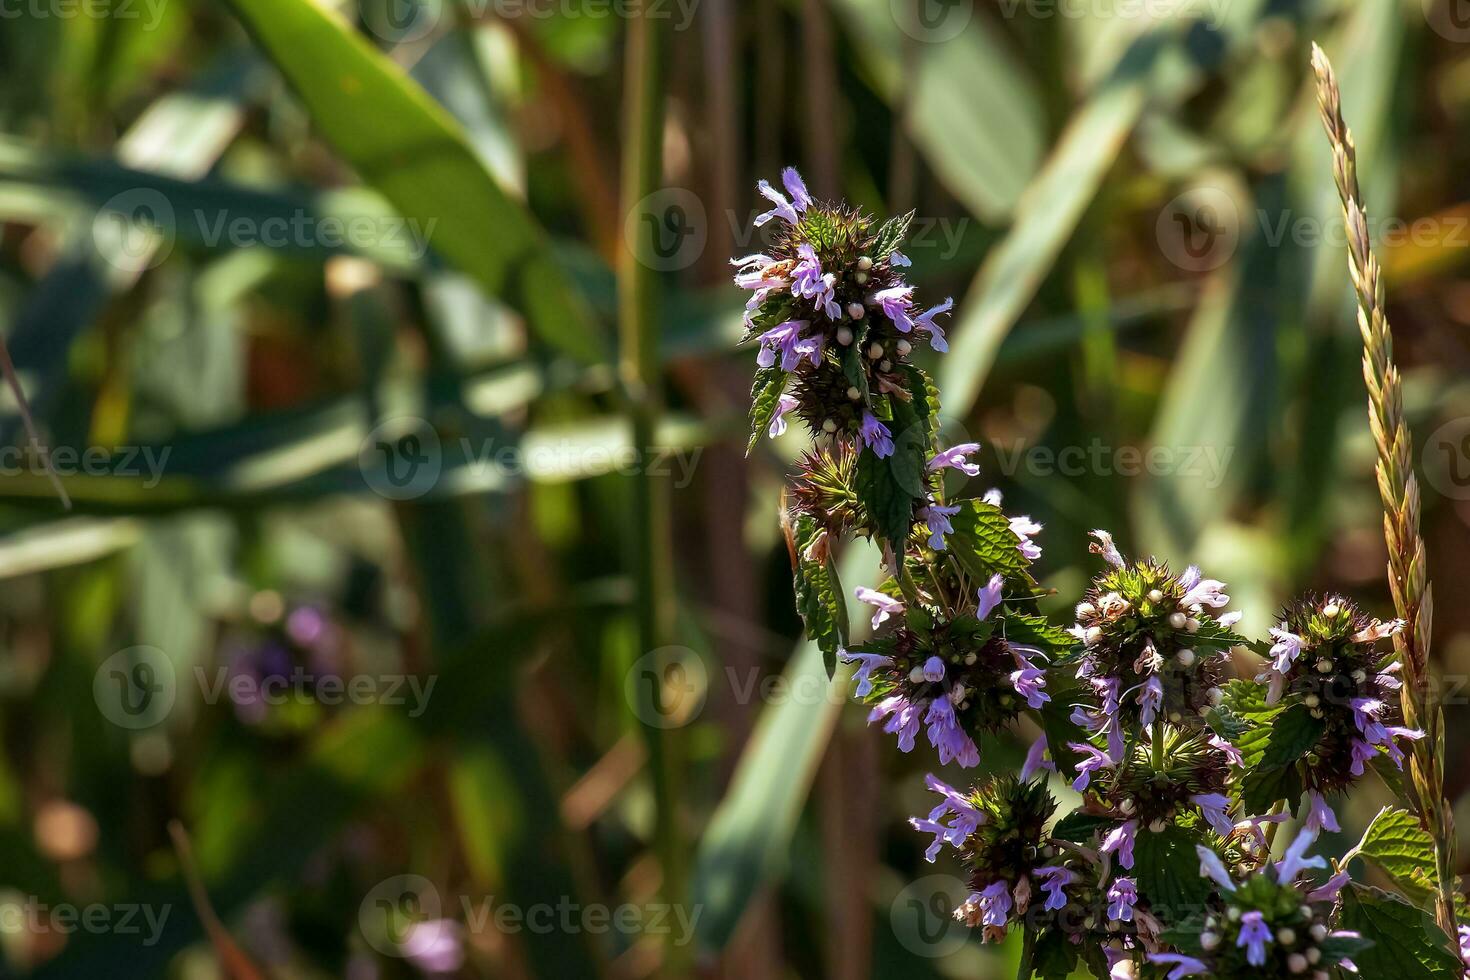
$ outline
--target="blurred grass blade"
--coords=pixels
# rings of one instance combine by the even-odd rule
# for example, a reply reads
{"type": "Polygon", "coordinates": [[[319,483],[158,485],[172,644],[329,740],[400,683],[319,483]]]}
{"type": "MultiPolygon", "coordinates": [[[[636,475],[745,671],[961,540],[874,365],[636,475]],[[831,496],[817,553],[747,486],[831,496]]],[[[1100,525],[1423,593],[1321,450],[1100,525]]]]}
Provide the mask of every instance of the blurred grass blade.
{"type": "MultiPolygon", "coordinates": [[[[826,746],[846,699],[850,671],[843,667],[829,682],[819,646],[808,639],[798,649],[784,672],[784,689],[795,692],[822,691],[824,696],[814,705],[809,697],[793,697],[764,709],[743,752],[725,798],[714,813],[697,851],[691,902],[705,912],[696,925],[696,941],[702,951],[718,952],[728,943],[751,899],[762,886],[782,875],[793,834],[826,746]]],[[[875,564],[874,552],[851,544],[841,564],[842,581],[863,582],[875,564]]],[[[849,616],[858,616],[858,603],[848,597],[849,616]]]]}
{"type": "Polygon", "coordinates": [[[954,417],[963,417],[973,407],[1005,336],[1029,303],[1082,216],[1143,110],[1153,67],[1170,39],[1166,33],[1151,33],[1138,39],[1094,96],[1072,119],[1043,167],[1018,204],[1012,229],[986,258],[956,321],[950,353],[940,362],[939,387],[945,394],[945,410],[954,417]]]}
{"type": "Polygon", "coordinates": [[[474,276],[485,289],[524,315],[530,327],[547,345],[584,362],[598,362],[606,357],[606,345],[594,332],[588,310],[567,281],[538,225],[523,207],[506,195],[474,152],[460,124],[393,63],[361,38],[338,16],[307,0],[229,0],[232,7],[299,94],[325,138],[367,183],[381,191],[405,217],[420,220],[433,247],[450,262],[474,276]]]}

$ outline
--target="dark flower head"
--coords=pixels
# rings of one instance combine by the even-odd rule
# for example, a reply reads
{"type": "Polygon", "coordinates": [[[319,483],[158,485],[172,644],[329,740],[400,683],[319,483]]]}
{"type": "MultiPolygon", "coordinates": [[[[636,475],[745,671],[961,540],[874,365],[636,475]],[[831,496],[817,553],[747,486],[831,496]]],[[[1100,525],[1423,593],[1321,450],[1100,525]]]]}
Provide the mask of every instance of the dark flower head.
{"type": "Polygon", "coordinates": [[[1270,631],[1273,641],[1268,668],[1257,679],[1269,686],[1268,703],[1283,703],[1287,709],[1304,710],[1323,724],[1320,736],[1299,767],[1312,802],[1309,819],[1312,829],[1336,829],[1335,820],[1322,795],[1345,789],[1365,773],[1365,764],[1385,754],[1401,769],[1404,756],[1399,740],[1423,737],[1421,732],[1397,725],[1400,682],[1394,655],[1381,649],[1381,642],[1402,629],[1402,621],[1381,622],[1367,615],[1346,597],[1331,594],[1300,600],[1284,609],[1279,625],[1270,631]]]}
{"type": "Polygon", "coordinates": [[[1104,852],[1118,852],[1123,867],[1132,868],[1132,843],[1138,832],[1156,832],[1180,823],[1209,829],[1224,838],[1234,831],[1227,788],[1231,764],[1230,747],[1207,732],[1185,730],[1164,724],[1146,730],[1124,759],[1115,759],[1103,774],[1091,780],[1086,792],[1091,810],[1114,815],[1121,823],[1104,843],[1104,852]],[[1153,746],[1154,737],[1162,740],[1162,746],[1153,746]]]}

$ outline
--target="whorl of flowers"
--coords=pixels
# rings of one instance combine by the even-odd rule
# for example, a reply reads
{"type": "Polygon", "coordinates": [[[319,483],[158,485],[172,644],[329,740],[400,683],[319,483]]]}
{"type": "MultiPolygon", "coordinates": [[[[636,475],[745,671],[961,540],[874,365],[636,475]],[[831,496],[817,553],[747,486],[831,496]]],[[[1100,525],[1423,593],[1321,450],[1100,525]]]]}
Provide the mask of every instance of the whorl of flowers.
{"type": "Polygon", "coordinates": [[[1312,832],[1299,833],[1280,861],[1265,864],[1236,882],[1214,849],[1198,846],[1202,874],[1215,883],[1217,897],[1204,918],[1200,931],[1177,930],[1169,937],[1184,951],[1148,953],[1148,962],[1167,968],[1167,980],[1196,976],[1330,979],[1339,968],[1356,972],[1351,956],[1369,945],[1358,933],[1333,929],[1334,903],[1349,877],[1343,871],[1319,881],[1311,874],[1329,868],[1326,859],[1306,854],[1316,839],[1312,832]]]}
{"type": "Polygon", "coordinates": [[[1267,668],[1257,679],[1268,686],[1267,702],[1305,713],[1317,722],[1321,733],[1298,766],[1309,798],[1308,825],[1309,829],[1340,829],[1325,796],[1345,789],[1365,773],[1365,766],[1384,754],[1401,770],[1405,755],[1398,741],[1424,737],[1422,732],[1398,725],[1399,666],[1391,652],[1380,649],[1381,642],[1402,630],[1403,621],[1382,622],[1367,615],[1346,597],[1331,595],[1301,600],[1286,608],[1278,625],[1270,630],[1272,641],[1267,668]]]}

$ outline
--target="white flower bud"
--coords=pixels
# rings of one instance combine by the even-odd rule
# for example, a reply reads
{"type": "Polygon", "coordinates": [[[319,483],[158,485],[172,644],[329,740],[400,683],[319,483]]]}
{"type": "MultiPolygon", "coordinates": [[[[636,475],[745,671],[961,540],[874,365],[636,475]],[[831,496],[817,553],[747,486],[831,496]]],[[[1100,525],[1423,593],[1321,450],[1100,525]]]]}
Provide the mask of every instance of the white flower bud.
{"type": "Polygon", "coordinates": [[[1308,694],[1303,699],[1304,703],[1310,708],[1316,708],[1320,703],[1320,697],[1315,694],[1308,694]]]}
{"type": "Polygon", "coordinates": [[[1277,932],[1276,937],[1279,943],[1286,946],[1294,945],[1297,937],[1294,930],[1289,927],[1284,927],[1277,932]]]}
{"type": "Polygon", "coordinates": [[[1222,689],[1218,687],[1214,687],[1209,690],[1207,694],[1207,698],[1212,704],[1217,706],[1223,702],[1224,697],[1224,693],[1222,689]]]}
{"type": "Polygon", "coordinates": [[[1130,797],[1123,800],[1119,807],[1120,811],[1126,815],[1132,815],[1136,810],[1136,802],[1130,797]]]}
{"type": "Polygon", "coordinates": [[[1163,601],[1164,596],[1161,590],[1155,589],[1148,592],[1148,600],[1156,604],[1163,601]]]}
{"type": "Polygon", "coordinates": [[[911,352],[912,346],[910,342],[905,339],[899,339],[896,345],[897,354],[901,357],[905,357],[911,352]]]}
{"type": "Polygon", "coordinates": [[[861,396],[861,391],[855,386],[850,386],[847,390],[847,397],[851,400],[860,400],[861,396]]]}
{"type": "Polygon", "coordinates": [[[859,271],[854,274],[854,281],[860,285],[865,285],[869,279],[868,273],[864,271],[859,271]]]}
{"type": "Polygon", "coordinates": [[[1201,625],[1198,619],[1193,617],[1188,617],[1186,620],[1186,630],[1190,633],[1197,633],[1199,630],[1201,625]]]}
{"type": "Polygon", "coordinates": [[[854,302],[848,305],[847,311],[850,317],[854,320],[861,320],[866,313],[866,309],[862,303],[854,302]]]}
{"type": "Polygon", "coordinates": [[[1324,658],[1318,660],[1315,665],[1318,672],[1324,674],[1332,673],[1333,667],[1333,661],[1329,659],[1324,658]]]}
{"type": "Polygon", "coordinates": [[[1360,669],[1353,671],[1352,675],[1351,675],[1354,681],[1360,684],[1364,683],[1367,679],[1367,675],[1366,671],[1360,668],[1360,669]]]}
{"type": "Polygon", "coordinates": [[[879,370],[886,373],[892,370],[892,362],[886,359],[879,362],[879,370]]]}
{"type": "Polygon", "coordinates": [[[1181,666],[1188,667],[1192,665],[1196,659],[1196,653],[1191,649],[1182,649],[1176,653],[1176,659],[1181,666]]]}
{"type": "Polygon", "coordinates": [[[1187,616],[1182,612],[1175,612],[1170,615],[1168,621],[1171,627],[1177,630],[1184,628],[1187,622],[1187,616]]]}
{"type": "Polygon", "coordinates": [[[1323,941],[1329,933],[1325,925],[1321,923],[1315,923],[1310,930],[1310,934],[1313,940],[1319,942],[1323,941]]]}
{"type": "Polygon", "coordinates": [[[1334,602],[1325,606],[1322,611],[1323,615],[1328,618],[1336,618],[1341,612],[1340,606],[1334,602]]]}
{"type": "Polygon", "coordinates": [[[1221,937],[1217,934],[1213,932],[1202,932],[1199,938],[1202,948],[1208,951],[1212,950],[1218,947],[1221,937]]]}
{"type": "Polygon", "coordinates": [[[873,266],[873,260],[867,256],[860,256],[856,263],[858,270],[865,271],[870,270],[873,266]]]}
{"type": "Polygon", "coordinates": [[[915,665],[911,670],[909,676],[910,682],[917,684],[926,682],[922,665],[915,665]]]}
{"type": "Polygon", "coordinates": [[[853,331],[848,326],[840,326],[836,332],[836,338],[838,343],[843,346],[848,346],[853,342],[854,338],[853,331]]]}
{"type": "Polygon", "coordinates": [[[1320,961],[1322,954],[1321,950],[1316,947],[1312,947],[1307,949],[1305,954],[1307,959],[1310,963],[1315,964],[1320,961]]]}
{"type": "Polygon", "coordinates": [[[1096,607],[1091,602],[1083,602],[1076,607],[1076,614],[1079,619],[1085,618],[1089,618],[1095,615],[1097,611],[1096,607]]]}
{"type": "Polygon", "coordinates": [[[1291,953],[1287,961],[1288,968],[1291,973],[1297,974],[1305,972],[1309,966],[1305,956],[1300,953],[1291,953]]]}
{"type": "Polygon", "coordinates": [[[823,431],[827,433],[834,433],[837,429],[837,424],[835,420],[831,419],[827,419],[823,421],[822,426],[823,431]]]}
{"type": "Polygon", "coordinates": [[[884,349],[880,343],[874,342],[870,347],[868,351],[868,356],[870,360],[878,360],[882,358],[884,353],[884,349]]]}
{"type": "Polygon", "coordinates": [[[1101,642],[1103,635],[1102,630],[1098,627],[1094,626],[1087,629],[1085,636],[1085,643],[1090,646],[1101,642]]]}

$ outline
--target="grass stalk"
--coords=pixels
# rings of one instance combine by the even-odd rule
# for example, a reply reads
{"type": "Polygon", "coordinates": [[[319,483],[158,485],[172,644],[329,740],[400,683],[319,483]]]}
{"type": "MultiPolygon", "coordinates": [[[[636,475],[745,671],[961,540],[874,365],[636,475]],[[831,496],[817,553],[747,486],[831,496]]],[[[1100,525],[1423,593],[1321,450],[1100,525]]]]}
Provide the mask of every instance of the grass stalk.
{"type": "MultiPolygon", "coordinates": [[[[644,449],[654,445],[662,406],[657,273],[645,259],[654,253],[656,222],[648,219],[646,199],[660,189],[664,116],[662,19],[650,13],[646,0],[635,8],[628,21],[624,71],[623,151],[621,165],[621,215],[628,216],[634,231],[624,235],[618,263],[619,371],[631,425],[633,444],[644,449]]],[[[636,621],[640,656],[667,646],[672,620],[673,576],[668,482],[644,470],[631,489],[630,535],[636,588],[636,621]]],[[[655,795],[655,838],[661,873],[661,899],[672,907],[685,901],[687,855],[678,807],[682,749],[676,728],[660,728],[638,722],[646,739],[655,795]]],[[[679,975],[685,951],[671,940],[663,951],[664,975],[679,975]]]]}
{"type": "Polygon", "coordinates": [[[1432,593],[1428,579],[1425,545],[1420,532],[1420,492],[1412,464],[1413,442],[1404,416],[1401,378],[1393,358],[1392,336],[1386,313],[1380,265],[1372,249],[1357,173],[1354,141],[1342,117],[1340,93],[1330,61],[1322,50],[1314,44],[1312,58],[1322,118],[1331,146],[1334,175],[1346,221],[1349,271],[1358,299],[1358,322],[1364,346],[1363,373],[1369,396],[1369,419],[1378,454],[1376,473],[1385,513],[1384,527],[1389,557],[1389,580],[1397,613],[1406,626],[1394,639],[1404,675],[1401,699],[1405,725],[1423,730],[1426,737],[1411,744],[1410,773],[1421,823],[1435,841],[1438,880],[1436,919],[1451,937],[1455,937],[1456,843],[1453,812],[1443,793],[1444,729],[1441,709],[1430,683],[1428,655],[1431,641],[1432,593]]]}

